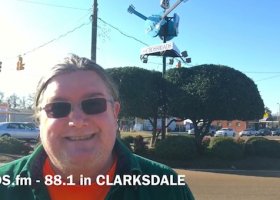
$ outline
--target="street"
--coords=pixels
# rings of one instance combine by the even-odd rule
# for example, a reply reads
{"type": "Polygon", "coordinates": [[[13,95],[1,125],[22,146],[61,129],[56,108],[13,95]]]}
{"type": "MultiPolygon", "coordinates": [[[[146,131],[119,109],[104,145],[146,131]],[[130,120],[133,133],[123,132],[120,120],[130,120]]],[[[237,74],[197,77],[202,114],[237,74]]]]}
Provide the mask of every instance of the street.
{"type": "Polygon", "coordinates": [[[263,170],[259,171],[237,170],[223,170],[225,171],[217,170],[207,170],[201,171],[176,169],[178,174],[185,174],[186,180],[194,195],[196,200],[263,200],[280,200],[280,194],[279,190],[280,186],[280,171],[265,171],[263,170]]]}

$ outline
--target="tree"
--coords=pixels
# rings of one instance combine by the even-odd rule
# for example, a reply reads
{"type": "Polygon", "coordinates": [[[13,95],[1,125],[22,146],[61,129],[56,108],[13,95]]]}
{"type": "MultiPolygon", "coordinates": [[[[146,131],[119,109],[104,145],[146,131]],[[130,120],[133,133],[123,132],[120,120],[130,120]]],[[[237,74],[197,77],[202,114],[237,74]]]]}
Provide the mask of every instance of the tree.
{"type": "Polygon", "coordinates": [[[22,109],[26,109],[27,108],[26,101],[26,97],[23,96],[21,97],[20,98],[19,104],[20,103],[19,107],[22,109]]]}
{"type": "Polygon", "coordinates": [[[121,68],[117,68],[107,69],[107,71],[111,76],[117,85],[120,93],[121,108],[120,117],[137,117],[149,120],[153,127],[153,135],[152,144],[154,143],[156,136],[157,120],[160,115],[163,101],[162,100],[162,82],[164,81],[160,72],[152,71],[136,67],[123,67],[121,68]]]}
{"type": "Polygon", "coordinates": [[[171,83],[177,86],[176,95],[172,94],[169,95],[170,101],[168,108],[169,114],[184,119],[191,119],[193,123],[195,132],[195,136],[198,147],[201,147],[202,138],[206,135],[213,120],[235,120],[233,119],[245,120],[260,119],[264,112],[264,103],[254,82],[244,74],[232,68],[220,65],[208,65],[204,64],[190,68],[181,68],[168,70],[166,76],[171,83]]]}
{"type": "Polygon", "coordinates": [[[19,97],[15,94],[10,95],[7,99],[7,103],[9,104],[9,108],[17,109],[21,105],[20,98],[21,97],[19,97]]]}
{"type": "Polygon", "coordinates": [[[28,94],[26,101],[26,108],[31,110],[32,109],[34,105],[35,93],[31,93],[33,94],[28,94]]]}
{"type": "Polygon", "coordinates": [[[271,114],[272,112],[266,105],[264,109],[265,111],[265,113],[267,113],[271,114]]]}
{"type": "Polygon", "coordinates": [[[4,93],[0,91],[0,103],[3,103],[4,101],[4,93]]]}

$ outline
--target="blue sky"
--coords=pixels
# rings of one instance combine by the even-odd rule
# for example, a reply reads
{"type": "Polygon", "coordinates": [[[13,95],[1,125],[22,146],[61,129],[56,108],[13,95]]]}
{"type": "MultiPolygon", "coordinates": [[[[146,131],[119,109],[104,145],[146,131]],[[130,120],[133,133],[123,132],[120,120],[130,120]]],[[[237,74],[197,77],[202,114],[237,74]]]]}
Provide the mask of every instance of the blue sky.
{"type": "MultiPolygon", "coordinates": [[[[274,0],[259,1],[251,0],[237,0],[233,1],[223,0],[191,0],[180,4],[169,16],[175,12],[180,16],[179,35],[172,40],[181,51],[186,50],[192,59],[192,64],[183,66],[188,67],[200,64],[219,64],[229,66],[244,73],[256,83],[266,106],[270,108],[274,114],[279,113],[280,94],[279,96],[280,64],[279,54],[280,50],[280,1],[274,0]]],[[[73,53],[90,58],[91,42],[91,28],[90,17],[93,0],[6,0],[0,0],[0,59],[3,63],[0,75],[0,90],[7,95],[13,93],[24,95],[34,92],[39,78],[46,70],[69,53],[73,53]],[[22,71],[16,71],[17,55],[22,55],[26,69],[22,71]]],[[[128,5],[133,4],[137,10],[148,17],[163,11],[160,5],[160,0],[142,0],[102,1],[98,0],[98,27],[97,50],[97,62],[106,68],[125,66],[135,66],[162,71],[162,59],[157,57],[149,57],[149,62],[145,65],[139,58],[141,48],[145,47],[144,43],[150,45],[163,43],[159,38],[153,38],[145,33],[144,20],[127,12],[128,5]]],[[[167,70],[176,66],[167,65],[167,70]]],[[[171,6],[176,0],[170,0],[171,6]]]]}

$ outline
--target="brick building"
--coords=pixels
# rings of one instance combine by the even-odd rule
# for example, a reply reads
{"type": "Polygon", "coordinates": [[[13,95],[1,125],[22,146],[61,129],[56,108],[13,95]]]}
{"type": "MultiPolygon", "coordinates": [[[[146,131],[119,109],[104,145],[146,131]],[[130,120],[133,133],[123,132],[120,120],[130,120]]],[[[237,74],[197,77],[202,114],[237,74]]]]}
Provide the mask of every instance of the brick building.
{"type": "Polygon", "coordinates": [[[248,128],[251,123],[247,122],[249,121],[234,120],[230,121],[224,120],[216,120],[212,122],[212,125],[216,127],[225,128],[231,128],[237,133],[238,133],[243,130],[247,128],[248,128]]]}

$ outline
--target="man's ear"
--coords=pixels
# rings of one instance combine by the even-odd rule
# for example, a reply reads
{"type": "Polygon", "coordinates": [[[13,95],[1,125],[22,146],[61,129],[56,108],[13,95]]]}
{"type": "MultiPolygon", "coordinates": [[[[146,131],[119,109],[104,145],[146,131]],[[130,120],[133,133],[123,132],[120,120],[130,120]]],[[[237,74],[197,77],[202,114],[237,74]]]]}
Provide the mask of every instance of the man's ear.
{"type": "Polygon", "coordinates": [[[118,102],[114,102],[114,109],[113,107],[114,111],[114,115],[115,119],[118,119],[118,117],[120,110],[120,103],[118,102]]]}

